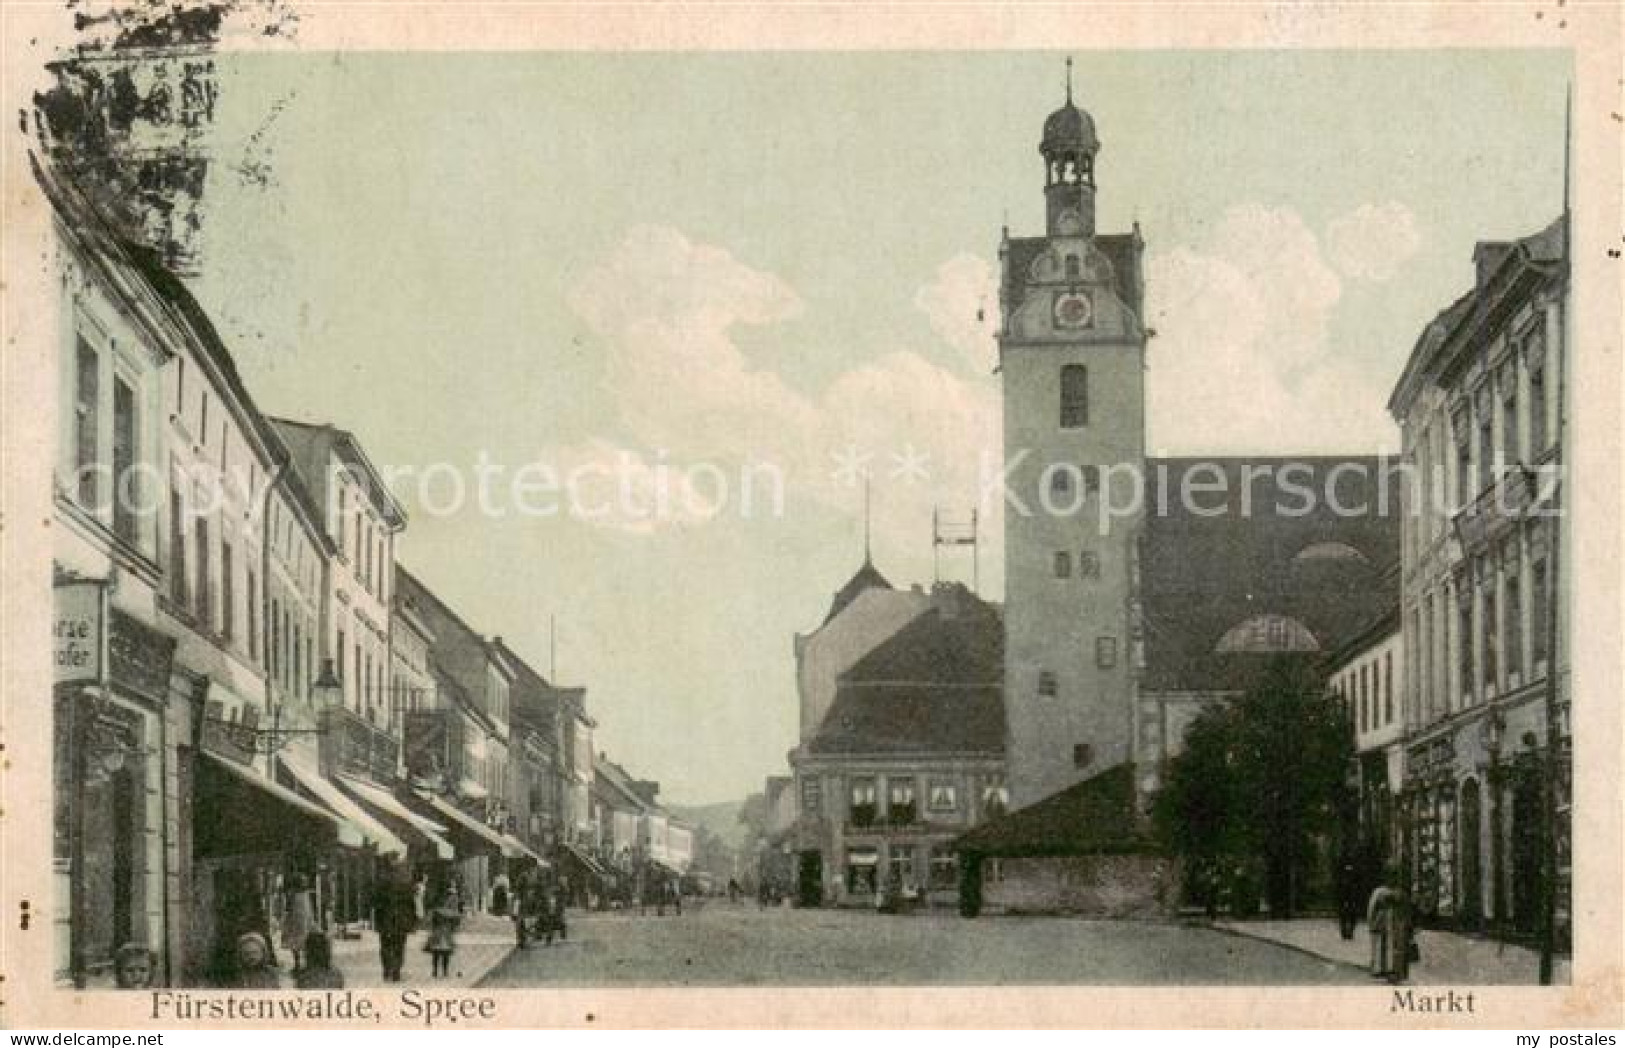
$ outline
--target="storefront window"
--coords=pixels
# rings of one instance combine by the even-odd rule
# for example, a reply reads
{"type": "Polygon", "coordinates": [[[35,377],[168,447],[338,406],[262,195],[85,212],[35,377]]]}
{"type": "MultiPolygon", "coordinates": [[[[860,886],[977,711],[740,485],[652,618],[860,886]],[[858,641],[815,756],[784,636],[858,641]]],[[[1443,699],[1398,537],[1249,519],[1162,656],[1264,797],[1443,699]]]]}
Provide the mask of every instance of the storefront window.
{"type": "Polygon", "coordinates": [[[932,849],[930,859],[930,888],[934,891],[951,891],[957,887],[957,858],[949,845],[935,845],[932,849]]]}
{"type": "Polygon", "coordinates": [[[878,851],[872,848],[854,848],[848,850],[846,856],[846,865],[847,889],[850,894],[871,894],[875,891],[878,860],[878,851]]]}

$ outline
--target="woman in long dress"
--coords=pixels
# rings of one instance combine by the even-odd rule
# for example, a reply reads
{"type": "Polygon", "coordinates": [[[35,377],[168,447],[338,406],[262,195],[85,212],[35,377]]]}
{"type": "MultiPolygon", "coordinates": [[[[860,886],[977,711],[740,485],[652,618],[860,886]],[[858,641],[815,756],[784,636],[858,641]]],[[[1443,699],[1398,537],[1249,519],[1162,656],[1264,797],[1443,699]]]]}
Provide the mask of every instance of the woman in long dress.
{"type": "Polygon", "coordinates": [[[1385,879],[1373,890],[1368,903],[1366,916],[1370,937],[1371,952],[1370,959],[1370,973],[1374,978],[1387,977],[1391,970],[1390,917],[1395,894],[1385,879]]]}
{"type": "Polygon", "coordinates": [[[1413,935],[1411,907],[1409,898],[1401,887],[1396,887],[1392,890],[1387,906],[1387,941],[1388,955],[1387,977],[1391,983],[1404,982],[1409,976],[1413,935]]]}

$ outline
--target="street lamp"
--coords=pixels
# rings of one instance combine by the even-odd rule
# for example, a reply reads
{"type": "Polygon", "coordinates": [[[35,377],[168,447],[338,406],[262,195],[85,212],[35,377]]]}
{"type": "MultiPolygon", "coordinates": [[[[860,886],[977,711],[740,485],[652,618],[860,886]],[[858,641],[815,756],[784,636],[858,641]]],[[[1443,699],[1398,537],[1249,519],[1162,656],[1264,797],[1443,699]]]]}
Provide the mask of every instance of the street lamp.
{"type": "Polygon", "coordinates": [[[312,700],[317,712],[325,712],[341,705],[343,700],[343,683],[336,674],[333,658],[325,658],[319,675],[312,685],[312,700]]]}

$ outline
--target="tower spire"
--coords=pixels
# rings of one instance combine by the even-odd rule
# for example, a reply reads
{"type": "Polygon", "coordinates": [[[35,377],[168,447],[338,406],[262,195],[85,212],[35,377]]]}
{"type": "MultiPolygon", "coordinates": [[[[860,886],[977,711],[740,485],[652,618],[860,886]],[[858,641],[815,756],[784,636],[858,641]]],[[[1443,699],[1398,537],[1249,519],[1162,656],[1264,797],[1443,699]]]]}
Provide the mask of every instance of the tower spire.
{"type": "Polygon", "coordinates": [[[1066,71],[1066,104],[1072,105],[1072,75],[1073,59],[1070,55],[1065,59],[1066,71]]]}
{"type": "Polygon", "coordinates": [[[866,476],[864,483],[864,541],[865,565],[872,564],[870,479],[866,476]]]}

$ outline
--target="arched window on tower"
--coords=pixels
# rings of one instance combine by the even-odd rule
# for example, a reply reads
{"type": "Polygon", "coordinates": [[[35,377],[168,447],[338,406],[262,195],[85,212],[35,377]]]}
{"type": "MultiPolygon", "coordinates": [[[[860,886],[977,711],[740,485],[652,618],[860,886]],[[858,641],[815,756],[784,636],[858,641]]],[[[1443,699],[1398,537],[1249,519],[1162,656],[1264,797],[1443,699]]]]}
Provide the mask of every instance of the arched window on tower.
{"type": "Polygon", "coordinates": [[[1060,376],[1060,428],[1080,428],[1088,424],[1088,379],[1086,366],[1079,364],[1067,364],[1062,366],[1060,376]]]}
{"type": "Polygon", "coordinates": [[[1067,279],[1072,280],[1080,279],[1081,274],[1081,264],[1078,256],[1074,254],[1068,254],[1065,259],[1065,275],[1067,279]]]}

